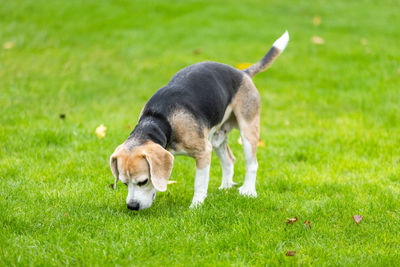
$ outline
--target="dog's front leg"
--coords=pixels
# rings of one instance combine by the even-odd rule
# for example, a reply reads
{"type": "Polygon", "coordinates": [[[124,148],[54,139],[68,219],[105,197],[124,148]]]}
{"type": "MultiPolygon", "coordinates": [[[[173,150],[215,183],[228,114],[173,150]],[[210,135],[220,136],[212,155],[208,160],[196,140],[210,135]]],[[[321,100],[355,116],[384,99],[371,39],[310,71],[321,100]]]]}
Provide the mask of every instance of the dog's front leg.
{"type": "Polygon", "coordinates": [[[207,140],[205,146],[204,150],[199,153],[195,156],[196,164],[196,173],[194,187],[194,194],[192,202],[190,207],[192,208],[201,205],[206,197],[208,188],[211,158],[212,145],[207,140]]]}
{"type": "Polygon", "coordinates": [[[190,207],[192,208],[201,205],[204,201],[205,197],[206,198],[207,194],[209,179],[210,164],[202,169],[197,168],[196,171],[195,181],[194,188],[194,194],[192,202],[190,207]]]}

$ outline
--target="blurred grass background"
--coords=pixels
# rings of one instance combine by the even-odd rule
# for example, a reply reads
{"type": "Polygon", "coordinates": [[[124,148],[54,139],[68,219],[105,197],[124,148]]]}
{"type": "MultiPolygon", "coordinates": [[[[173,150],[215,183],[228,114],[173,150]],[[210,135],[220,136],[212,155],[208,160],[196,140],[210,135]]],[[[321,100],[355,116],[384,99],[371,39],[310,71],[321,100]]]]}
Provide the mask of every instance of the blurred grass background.
{"type": "MultiPolygon", "coordinates": [[[[0,0],[0,264],[5,265],[264,265],[286,264],[357,265],[395,265],[399,259],[400,120],[400,15],[400,2],[396,0],[328,1],[116,1],[12,1],[0,0]],[[202,209],[188,210],[192,196],[195,165],[192,159],[181,157],[176,158],[172,178],[178,182],[169,186],[168,192],[160,193],[150,209],[137,213],[127,210],[125,205],[126,189],[121,186],[114,192],[108,186],[113,180],[108,164],[109,155],[130,133],[146,100],[181,68],[200,61],[210,60],[233,65],[258,61],[287,28],[291,38],[288,47],[269,70],[254,79],[262,97],[261,137],[265,145],[258,150],[259,169],[257,183],[258,199],[248,199],[239,196],[236,189],[219,192],[221,172],[217,158],[213,157],[209,195],[202,209]],[[100,123],[108,127],[105,139],[98,139],[93,132],[100,123]],[[364,215],[363,221],[357,226],[350,217],[356,214],[364,215]],[[298,216],[300,222],[287,226],[283,221],[298,216]],[[284,255],[289,249],[297,252],[293,258],[284,255]],[[312,229],[303,227],[303,220],[311,221],[312,229]],[[324,44],[314,44],[315,37],[323,38],[324,44]]],[[[241,146],[237,143],[238,133],[234,131],[230,139],[236,160],[234,181],[242,183],[245,170],[241,146]]]]}

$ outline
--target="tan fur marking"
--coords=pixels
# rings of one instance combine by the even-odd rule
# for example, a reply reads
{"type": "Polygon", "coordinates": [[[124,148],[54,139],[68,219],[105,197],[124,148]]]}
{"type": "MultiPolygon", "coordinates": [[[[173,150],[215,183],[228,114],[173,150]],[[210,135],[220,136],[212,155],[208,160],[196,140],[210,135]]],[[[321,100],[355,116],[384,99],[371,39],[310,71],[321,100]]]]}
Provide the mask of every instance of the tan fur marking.
{"type": "Polygon", "coordinates": [[[208,135],[208,129],[204,129],[196,120],[192,115],[188,113],[183,110],[177,110],[170,116],[169,121],[173,130],[174,136],[176,140],[176,151],[186,151],[187,154],[192,157],[196,154],[202,152],[205,146],[205,141],[208,135]]]}
{"type": "Polygon", "coordinates": [[[194,157],[196,161],[196,165],[197,169],[202,169],[209,165],[210,165],[211,161],[212,146],[210,142],[206,139],[205,142],[204,150],[194,155],[194,157]]]}
{"type": "Polygon", "coordinates": [[[233,108],[240,131],[243,132],[245,138],[251,143],[252,147],[252,152],[255,159],[256,157],[256,153],[259,137],[260,105],[260,96],[258,91],[250,77],[244,76],[240,87],[232,102],[233,104],[233,108]]]}
{"type": "Polygon", "coordinates": [[[149,175],[149,167],[146,160],[143,155],[142,150],[140,147],[131,152],[122,145],[120,145],[113,154],[113,158],[117,159],[118,168],[119,172],[120,172],[128,179],[135,179],[144,175],[149,175]]]}
{"type": "Polygon", "coordinates": [[[232,102],[235,115],[236,115],[238,120],[241,119],[248,121],[252,120],[256,115],[260,113],[260,95],[253,82],[252,79],[247,76],[243,76],[242,83],[238,90],[232,102]]]}
{"type": "Polygon", "coordinates": [[[256,158],[256,153],[258,145],[259,137],[259,116],[256,116],[253,121],[245,126],[243,132],[246,139],[251,143],[252,147],[253,158],[256,158]]]}
{"type": "Polygon", "coordinates": [[[169,117],[169,121],[174,132],[175,137],[176,141],[176,151],[185,151],[189,156],[194,158],[196,161],[197,168],[203,168],[210,164],[211,158],[212,145],[208,142],[208,134],[210,130],[199,124],[195,118],[190,114],[184,110],[177,110],[169,117]]]}
{"type": "Polygon", "coordinates": [[[235,158],[227,142],[225,148],[226,149],[228,156],[232,163],[236,162],[235,161],[235,158]]]}

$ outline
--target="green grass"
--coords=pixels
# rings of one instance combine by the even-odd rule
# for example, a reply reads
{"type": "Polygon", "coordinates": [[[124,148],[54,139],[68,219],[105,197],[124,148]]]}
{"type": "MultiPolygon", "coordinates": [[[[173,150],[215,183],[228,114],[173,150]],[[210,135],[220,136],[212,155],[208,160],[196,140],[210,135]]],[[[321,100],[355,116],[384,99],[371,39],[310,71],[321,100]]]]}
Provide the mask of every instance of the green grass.
{"type": "MultiPolygon", "coordinates": [[[[394,0],[332,1],[175,1],[173,5],[165,1],[43,1],[0,1],[0,265],[149,265],[241,265],[396,265],[400,256],[400,59],[399,2],[394,0]],[[218,191],[222,169],[213,155],[209,195],[203,207],[193,210],[188,209],[192,198],[195,167],[193,158],[176,157],[172,178],[178,183],[170,185],[167,192],[159,193],[151,209],[138,212],[128,211],[125,204],[127,189],[121,185],[115,192],[107,186],[114,181],[108,165],[109,155],[130,133],[146,100],[169,80],[176,71],[195,62],[211,60],[234,65],[241,62],[257,62],[286,28],[292,37],[287,49],[268,71],[256,76],[255,82],[262,96],[261,136],[266,145],[258,150],[259,167],[257,185],[258,199],[239,197],[237,189],[218,191]],[[108,128],[106,137],[99,140],[93,132],[100,123],[108,128]],[[311,44],[312,35],[325,39],[324,45],[311,44]],[[357,226],[351,217],[357,213],[365,218],[357,226]],[[285,220],[297,216],[300,220],[293,225],[286,225],[285,220]],[[312,22],[314,16],[321,16],[322,23],[315,27],[312,22]],[[289,249],[298,252],[293,258],[284,255],[289,249]],[[310,220],[313,228],[305,229],[303,220],[310,220]],[[58,118],[61,113],[67,114],[65,121],[58,118]]],[[[244,161],[236,130],[229,139],[236,158],[234,181],[242,183],[244,175],[244,161]]]]}

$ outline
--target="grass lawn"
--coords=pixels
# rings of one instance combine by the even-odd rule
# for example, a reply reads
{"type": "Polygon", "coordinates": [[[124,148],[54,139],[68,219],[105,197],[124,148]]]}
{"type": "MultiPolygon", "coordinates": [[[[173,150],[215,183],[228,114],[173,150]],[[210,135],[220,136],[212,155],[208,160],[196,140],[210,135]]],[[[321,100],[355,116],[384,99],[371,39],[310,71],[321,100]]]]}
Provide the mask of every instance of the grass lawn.
{"type": "MultiPolygon", "coordinates": [[[[140,266],[197,265],[362,265],[394,265],[399,262],[400,249],[400,2],[395,0],[285,1],[276,0],[226,1],[129,1],[90,1],[0,0],[0,265],[136,265],[140,266]],[[211,60],[233,65],[258,61],[287,28],[291,37],[288,47],[269,70],[256,76],[254,80],[262,96],[261,137],[265,145],[258,150],[259,167],[257,185],[258,199],[241,197],[236,189],[219,191],[221,171],[217,158],[213,155],[208,197],[201,208],[190,210],[195,170],[195,160],[177,156],[171,179],[176,180],[165,193],[159,193],[151,209],[138,212],[127,210],[125,203],[127,189],[122,185],[114,192],[108,185],[114,181],[107,161],[115,148],[128,137],[146,100],[181,68],[196,62],[211,60]],[[94,132],[101,123],[107,127],[106,137],[99,139],[94,132]],[[285,219],[299,217],[294,225],[286,225],[285,219]],[[357,226],[352,215],[362,215],[363,219],[357,226]],[[304,220],[311,221],[311,230],[303,226],[304,220]],[[286,256],[286,251],[296,251],[296,256],[286,256]]],[[[242,183],[245,173],[243,152],[237,141],[239,134],[235,130],[229,139],[236,158],[234,181],[242,183]]]]}

